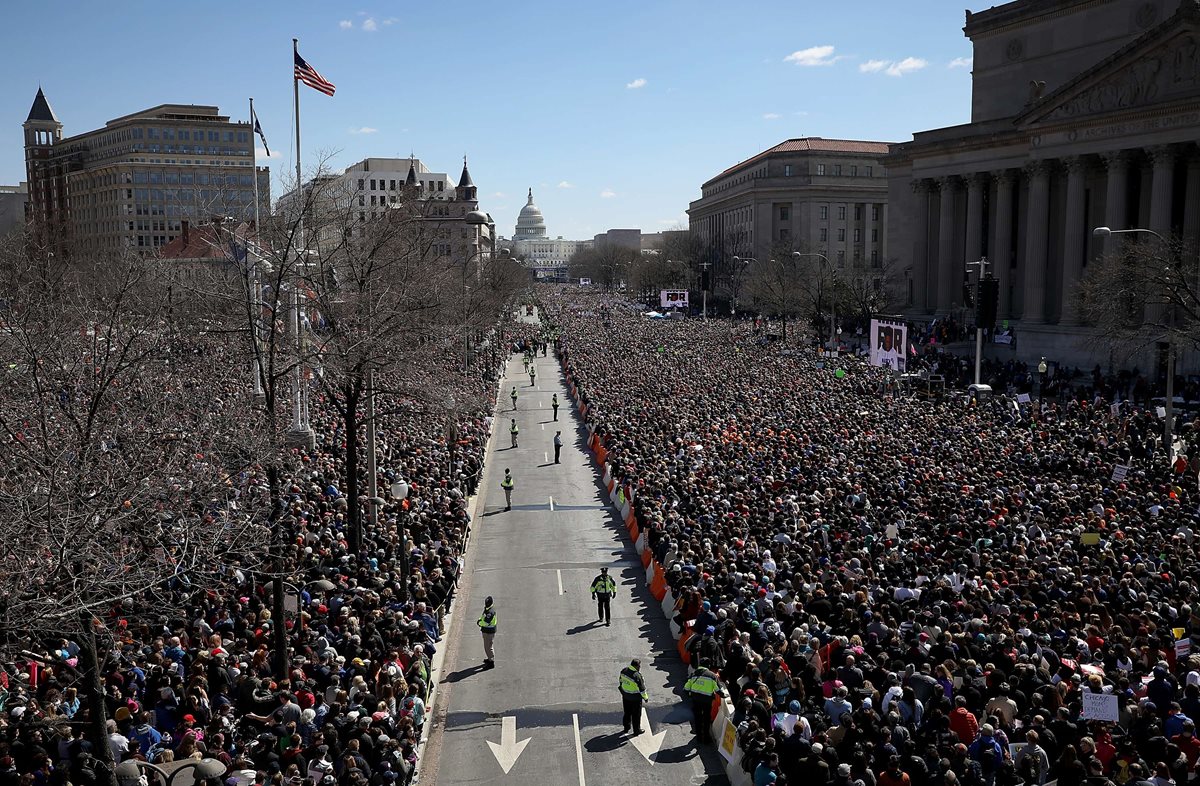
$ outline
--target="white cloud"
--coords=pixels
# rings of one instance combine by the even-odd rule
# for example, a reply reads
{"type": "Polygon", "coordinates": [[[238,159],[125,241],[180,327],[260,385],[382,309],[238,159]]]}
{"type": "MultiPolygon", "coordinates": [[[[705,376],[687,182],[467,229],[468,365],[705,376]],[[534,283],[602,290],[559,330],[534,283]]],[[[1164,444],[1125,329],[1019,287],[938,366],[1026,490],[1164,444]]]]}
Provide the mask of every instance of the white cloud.
{"type": "Polygon", "coordinates": [[[351,134],[373,134],[378,132],[378,129],[373,127],[367,126],[363,126],[361,127],[348,129],[351,134]]]}
{"type": "Polygon", "coordinates": [[[970,57],[959,57],[954,59],[947,64],[947,67],[952,69],[959,68],[971,68],[973,64],[973,59],[970,57]]]}
{"type": "Polygon", "coordinates": [[[781,115],[773,112],[763,113],[762,118],[765,120],[775,120],[780,118],[781,115]]]}
{"type": "Polygon", "coordinates": [[[557,188],[562,189],[569,189],[574,188],[574,184],[571,183],[565,180],[561,180],[557,185],[557,188]]]}
{"type": "Polygon", "coordinates": [[[269,159],[273,160],[282,158],[282,153],[277,150],[272,152],[268,156],[266,149],[256,146],[255,153],[256,160],[265,160],[269,159]]]}
{"type": "Polygon", "coordinates": [[[843,57],[834,55],[835,47],[831,45],[822,45],[796,51],[784,58],[784,62],[790,62],[800,66],[824,66],[831,65],[843,57]]]}
{"type": "Polygon", "coordinates": [[[339,23],[339,27],[344,30],[352,29],[354,25],[351,20],[341,20],[339,23]]]}
{"type": "Polygon", "coordinates": [[[369,32],[373,32],[377,30],[377,25],[376,21],[372,18],[369,17],[363,21],[362,26],[362,30],[369,32]]]}
{"type": "Polygon", "coordinates": [[[900,61],[892,63],[886,72],[888,76],[899,77],[905,74],[923,69],[929,64],[926,60],[919,58],[911,57],[907,57],[900,61]]]}
{"type": "Polygon", "coordinates": [[[606,188],[600,192],[599,196],[606,199],[615,197],[617,194],[612,189],[606,188]]]}
{"type": "Polygon", "coordinates": [[[874,73],[882,70],[891,65],[891,61],[872,59],[860,64],[858,69],[862,73],[874,73]]]}
{"type": "Polygon", "coordinates": [[[390,17],[382,21],[383,26],[390,26],[399,21],[398,17],[390,17]]]}
{"type": "Polygon", "coordinates": [[[497,191],[492,193],[492,196],[496,198],[503,198],[507,196],[506,192],[501,192],[497,191]]]}
{"type": "Polygon", "coordinates": [[[643,87],[647,84],[647,80],[644,78],[637,78],[632,81],[626,84],[626,89],[638,89],[643,87]]]}
{"type": "Polygon", "coordinates": [[[796,112],[791,113],[796,116],[808,116],[810,112],[804,111],[794,111],[796,112]]]}

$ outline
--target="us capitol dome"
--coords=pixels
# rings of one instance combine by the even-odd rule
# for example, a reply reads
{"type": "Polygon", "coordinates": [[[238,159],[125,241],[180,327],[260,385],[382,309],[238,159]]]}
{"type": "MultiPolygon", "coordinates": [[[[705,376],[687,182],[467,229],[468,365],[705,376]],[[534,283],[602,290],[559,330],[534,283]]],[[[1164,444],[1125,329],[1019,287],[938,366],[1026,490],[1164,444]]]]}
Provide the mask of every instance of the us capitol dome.
{"type": "Polygon", "coordinates": [[[544,239],[548,236],[545,222],[542,212],[534,203],[532,191],[530,187],[526,204],[520,211],[516,225],[513,241],[544,239]]]}

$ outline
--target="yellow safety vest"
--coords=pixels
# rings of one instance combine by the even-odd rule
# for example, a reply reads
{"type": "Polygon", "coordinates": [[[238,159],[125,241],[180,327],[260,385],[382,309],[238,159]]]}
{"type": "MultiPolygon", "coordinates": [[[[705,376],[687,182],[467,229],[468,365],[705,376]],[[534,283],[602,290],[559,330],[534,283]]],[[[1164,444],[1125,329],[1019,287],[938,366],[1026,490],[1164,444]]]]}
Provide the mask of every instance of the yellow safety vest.
{"type": "Polygon", "coordinates": [[[620,675],[619,688],[622,694],[629,696],[636,696],[640,695],[644,699],[645,693],[634,679],[623,670],[620,675]]]}
{"type": "Polygon", "coordinates": [[[501,481],[502,488],[509,489],[514,488],[514,481],[511,476],[507,476],[501,481]]]}
{"type": "Polygon", "coordinates": [[[493,633],[497,630],[498,616],[492,608],[484,611],[477,622],[478,626],[486,632],[493,633]]]}
{"type": "Polygon", "coordinates": [[[685,689],[691,693],[702,695],[709,697],[713,696],[719,688],[717,680],[707,673],[698,672],[689,679],[685,685],[685,689]]]}
{"type": "Polygon", "coordinates": [[[513,422],[510,426],[510,431],[512,434],[516,434],[519,432],[519,428],[515,422],[513,422]]]}
{"type": "Polygon", "coordinates": [[[614,580],[609,576],[603,576],[596,579],[591,587],[591,592],[613,595],[615,594],[616,586],[614,580]]]}

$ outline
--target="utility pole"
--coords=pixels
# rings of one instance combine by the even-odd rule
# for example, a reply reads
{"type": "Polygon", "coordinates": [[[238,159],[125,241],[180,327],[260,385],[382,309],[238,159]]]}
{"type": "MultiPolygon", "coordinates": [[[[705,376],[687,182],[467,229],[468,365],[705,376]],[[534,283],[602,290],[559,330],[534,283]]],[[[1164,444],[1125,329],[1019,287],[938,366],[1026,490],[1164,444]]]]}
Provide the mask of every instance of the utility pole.
{"type": "Polygon", "coordinates": [[[978,260],[967,264],[967,272],[971,273],[970,268],[978,265],[978,285],[976,295],[976,323],[974,373],[974,384],[979,385],[981,381],[981,370],[983,327],[981,316],[984,312],[983,305],[984,289],[983,282],[988,278],[987,269],[990,263],[985,255],[978,260]]]}
{"type": "Polygon", "coordinates": [[[702,271],[701,275],[702,293],[702,320],[707,321],[707,294],[709,286],[708,275],[708,271],[711,266],[711,262],[706,261],[699,264],[702,271]]]}

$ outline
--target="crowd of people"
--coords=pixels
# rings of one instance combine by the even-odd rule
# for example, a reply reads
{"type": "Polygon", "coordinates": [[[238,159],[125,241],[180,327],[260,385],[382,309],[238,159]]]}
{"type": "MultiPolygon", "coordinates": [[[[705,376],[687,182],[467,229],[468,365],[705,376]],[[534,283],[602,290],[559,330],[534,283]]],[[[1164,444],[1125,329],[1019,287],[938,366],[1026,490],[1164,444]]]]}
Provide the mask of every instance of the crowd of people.
{"type": "MultiPolygon", "coordinates": [[[[346,439],[336,409],[314,382],[310,409],[316,449],[295,448],[283,460],[283,512],[278,522],[285,532],[288,608],[283,620],[272,616],[271,578],[246,565],[228,564],[228,581],[221,587],[195,587],[182,580],[135,597],[96,617],[107,741],[115,763],[146,762],[170,771],[191,758],[219,761],[220,775],[193,770],[196,782],[301,786],[384,786],[408,783],[416,770],[418,744],[429,715],[431,663],[442,643],[444,615],[455,591],[470,530],[467,503],[481,472],[495,401],[494,370],[454,371],[451,363],[432,363],[403,370],[405,388],[427,387],[445,393],[430,404],[415,399],[387,407],[379,428],[379,483],[383,499],[374,525],[366,517],[361,548],[352,552],[347,544],[346,439]],[[286,674],[272,666],[272,634],[279,624],[285,627],[288,646],[286,674]],[[437,402],[444,398],[459,402],[452,412],[437,402]]],[[[0,668],[0,786],[108,783],[98,751],[88,732],[90,677],[80,660],[81,642],[68,638],[50,641],[26,640],[20,656],[0,668]]],[[[213,372],[213,394],[226,402],[249,396],[243,380],[213,372]]],[[[240,476],[239,495],[267,495],[267,469],[258,465],[240,476]]],[[[533,338],[533,325],[509,324],[504,343],[520,344],[533,338]]],[[[6,633],[10,644],[21,632],[16,622],[6,633]]]]}
{"type": "MultiPolygon", "coordinates": [[[[1171,462],[1161,441],[1162,421],[1146,402],[1115,401],[1104,376],[1079,375],[1041,406],[904,396],[862,358],[820,362],[800,338],[791,346],[753,342],[749,327],[694,320],[647,320],[637,307],[606,295],[544,293],[549,318],[562,328],[557,347],[618,480],[634,489],[634,512],[676,600],[676,621],[692,630],[694,659],[715,670],[732,700],[742,765],[755,784],[814,783],[842,786],[1040,786],[1053,779],[1063,786],[1181,786],[1194,776],[1200,745],[1194,726],[1200,710],[1200,567],[1194,555],[1198,516],[1195,468],[1184,458],[1171,462]]],[[[1193,455],[1198,424],[1183,423],[1184,450],[1193,455]]]]}

